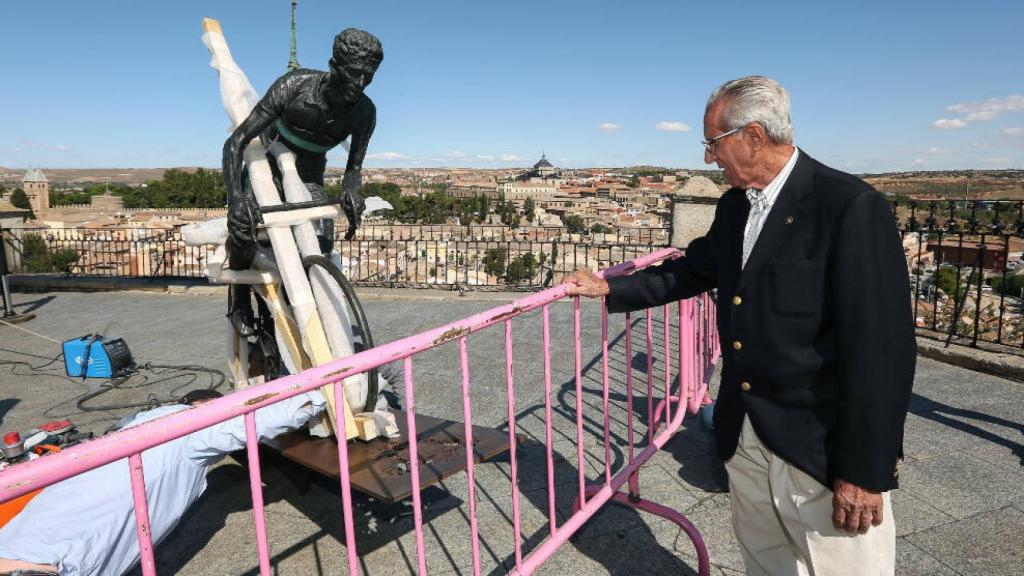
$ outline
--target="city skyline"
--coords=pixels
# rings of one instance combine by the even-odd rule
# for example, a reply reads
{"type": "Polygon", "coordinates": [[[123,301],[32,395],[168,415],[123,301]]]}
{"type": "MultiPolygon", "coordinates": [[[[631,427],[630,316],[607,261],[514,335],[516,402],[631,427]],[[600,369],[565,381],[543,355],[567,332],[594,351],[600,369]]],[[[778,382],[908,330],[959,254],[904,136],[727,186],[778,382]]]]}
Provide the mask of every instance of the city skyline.
{"type": "MultiPolygon", "coordinates": [[[[655,165],[687,169],[702,169],[702,116],[706,95],[723,80],[756,72],[778,78],[792,92],[795,143],[819,160],[852,172],[1024,167],[1024,84],[1019,59],[1024,43],[1013,27],[1024,15],[1024,7],[1004,2],[973,2],[968,11],[956,2],[914,2],[830,7],[828,14],[807,1],[772,7],[738,1],[723,9],[686,2],[640,2],[624,7],[614,2],[524,2],[513,5],[368,3],[357,7],[299,2],[298,60],[306,67],[325,68],[333,35],[348,26],[364,28],[382,39],[385,59],[367,93],[378,105],[378,122],[366,166],[499,168],[531,166],[543,151],[559,167],[655,165]]],[[[0,140],[0,167],[43,168],[218,166],[227,124],[201,35],[200,22],[204,16],[220,19],[235,57],[260,93],[283,71],[288,60],[289,5],[288,1],[133,4],[116,1],[5,5],[4,53],[20,55],[6,63],[6,89],[0,92],[0,104],[8,114],[0,140]]],[[[339,149],[329,154],[329,166],[344,166],[345,153],[339,149]]]]}

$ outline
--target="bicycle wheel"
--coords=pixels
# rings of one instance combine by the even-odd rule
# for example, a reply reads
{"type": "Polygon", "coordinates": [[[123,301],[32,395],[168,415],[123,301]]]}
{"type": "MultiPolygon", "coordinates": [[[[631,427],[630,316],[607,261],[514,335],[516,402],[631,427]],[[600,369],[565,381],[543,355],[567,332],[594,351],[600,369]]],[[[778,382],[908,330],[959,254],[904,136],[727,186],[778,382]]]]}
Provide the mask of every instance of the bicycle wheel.
{"type": "MultiPolygon", "coordinates": [[[[343,357],[375,346],[365,313],[352,285],[332,261],[322,255],[310,255],[302,259],[317,305],[321,321],[334,357],[343,357]]],[[[379,378],[377,370],[373,369],[362,375],[346,379],[345,390],[347,400],[354,413],[372,411],[376,407],[379,391],[379,378]]]]}

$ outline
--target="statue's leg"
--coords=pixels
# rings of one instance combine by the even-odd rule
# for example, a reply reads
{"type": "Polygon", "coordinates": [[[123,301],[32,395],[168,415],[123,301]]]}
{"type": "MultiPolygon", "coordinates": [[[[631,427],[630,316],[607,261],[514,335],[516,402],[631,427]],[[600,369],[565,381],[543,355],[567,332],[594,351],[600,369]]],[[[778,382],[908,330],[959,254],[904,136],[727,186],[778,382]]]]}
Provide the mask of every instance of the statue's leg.
{"type": "MultiPolygon", "coordinates": [[[[255,226],[259,209],[246,171],[243,175],[242,194],[238,197],[228,197],[228,224],[229,232],[226,244],[230,270],[246,270],[250,267],[257,248],[255,226]]],[[[232,284],[229,290],[229,307],[227,316],[240,336],[247,337],[255,334],[254,317],[251,302],[251,287],[245,284],[232,284]]]]}

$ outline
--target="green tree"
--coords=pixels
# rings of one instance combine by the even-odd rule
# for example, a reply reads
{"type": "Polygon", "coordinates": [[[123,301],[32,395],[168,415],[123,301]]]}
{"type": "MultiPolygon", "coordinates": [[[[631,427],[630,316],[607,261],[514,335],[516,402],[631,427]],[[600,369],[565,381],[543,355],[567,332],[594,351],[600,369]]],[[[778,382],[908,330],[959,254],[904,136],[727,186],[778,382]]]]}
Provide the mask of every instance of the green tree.
{"type": "Polygon", "coordinates": [[[484,222],[486,221],[490,211],[491,199],[487,195],[482,195],[479,200],[479,221],[484,222]]]}
{"type": "Polygon", "coordinates": [[[11,195],[10,203],[16,207],[29,210],[29,219],[35,219],[35,215],[30,202],[24,190],[20,188],[16,188],[11,195]]]}
{"type": "Polygon", "coordinates": [[[524,204],[524,213],[527,220],[532,223],[535,219],[535,211],[536,207],[533,198],[527,198],[524,204]]]}
{"type": "Polygon", "coordinates": [[[75,251],[66,249],[50,251],[44,239],[37,235],[30,234],[24,236],[23,251],[22,255],[25,268],[29,273],[44,273],[61,272],[65,274],[70,274],[72,266],[80,257],[75,251]]]}
{"type": "Polygon", "coordinates": [[[531,251],[516,257],[508,264],[506,272],[506,280],[511,283],[516,283],[530,280],[534,276],[537,266],[537,260],[535,256],[531,251]]]}
{"type": "Polygon", "coordinates": [[[484,269],[487,274],[496,277],[501,277],[505,275],[508,256],[508,252],[506,248],[491,248],[486,251],[484,258],[484,269]]]}
{"type": "Polygon", "coordinates": [[[1004,280],[1000,275],[991,279],[991,286],[995,292],[1017,297],[1019,297],[1024,289],[1024,274],[1008,275],[1004,280]]]}
{"type": "Polygon", "coordinates": [[[571,215],[567,215],[564,219],[564,226],[572,233],[578,233],[582,234],[586,229],[582,217],[578,215],[573,214],[571,215]]]}
{"type": "Polygon", "coordinates": [[[590,232],[597,234],[609,233],[614,230],[610,227],[601,223],[596,223],[591,226],[590,232]]]}
{"type": "Polygon", "coordinates": [[[938,268],[935,278],[935,285],[946,294],[951,297],[955,295],[958,298],[962,297],[965,289],[969,286],[976,286],[978,280],[978,276],[977,272],[972,272],[969,277],[965,276],[961,273],[959,284],[960,290],[959,294],[956,294],[957,280],[957,267],[949,265],[943,265],[938,268]]]}

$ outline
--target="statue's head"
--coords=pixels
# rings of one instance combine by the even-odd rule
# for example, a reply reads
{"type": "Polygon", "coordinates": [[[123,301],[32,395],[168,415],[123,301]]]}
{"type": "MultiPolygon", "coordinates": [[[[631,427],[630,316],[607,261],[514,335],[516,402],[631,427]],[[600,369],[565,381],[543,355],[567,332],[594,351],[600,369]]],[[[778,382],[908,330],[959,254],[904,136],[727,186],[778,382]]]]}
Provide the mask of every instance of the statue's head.
{"type": "Polygon", "coordinates": [[[332,57],[329,63],[332,74],[332,93],[338,94],[347,102],[352,103],[358,100],[366,86],[369,85],[383,57],[383,50],[380,42],[377,38],[365,31],[353,28],[349,28],[337,35],[334,40],[332,57]]]}

